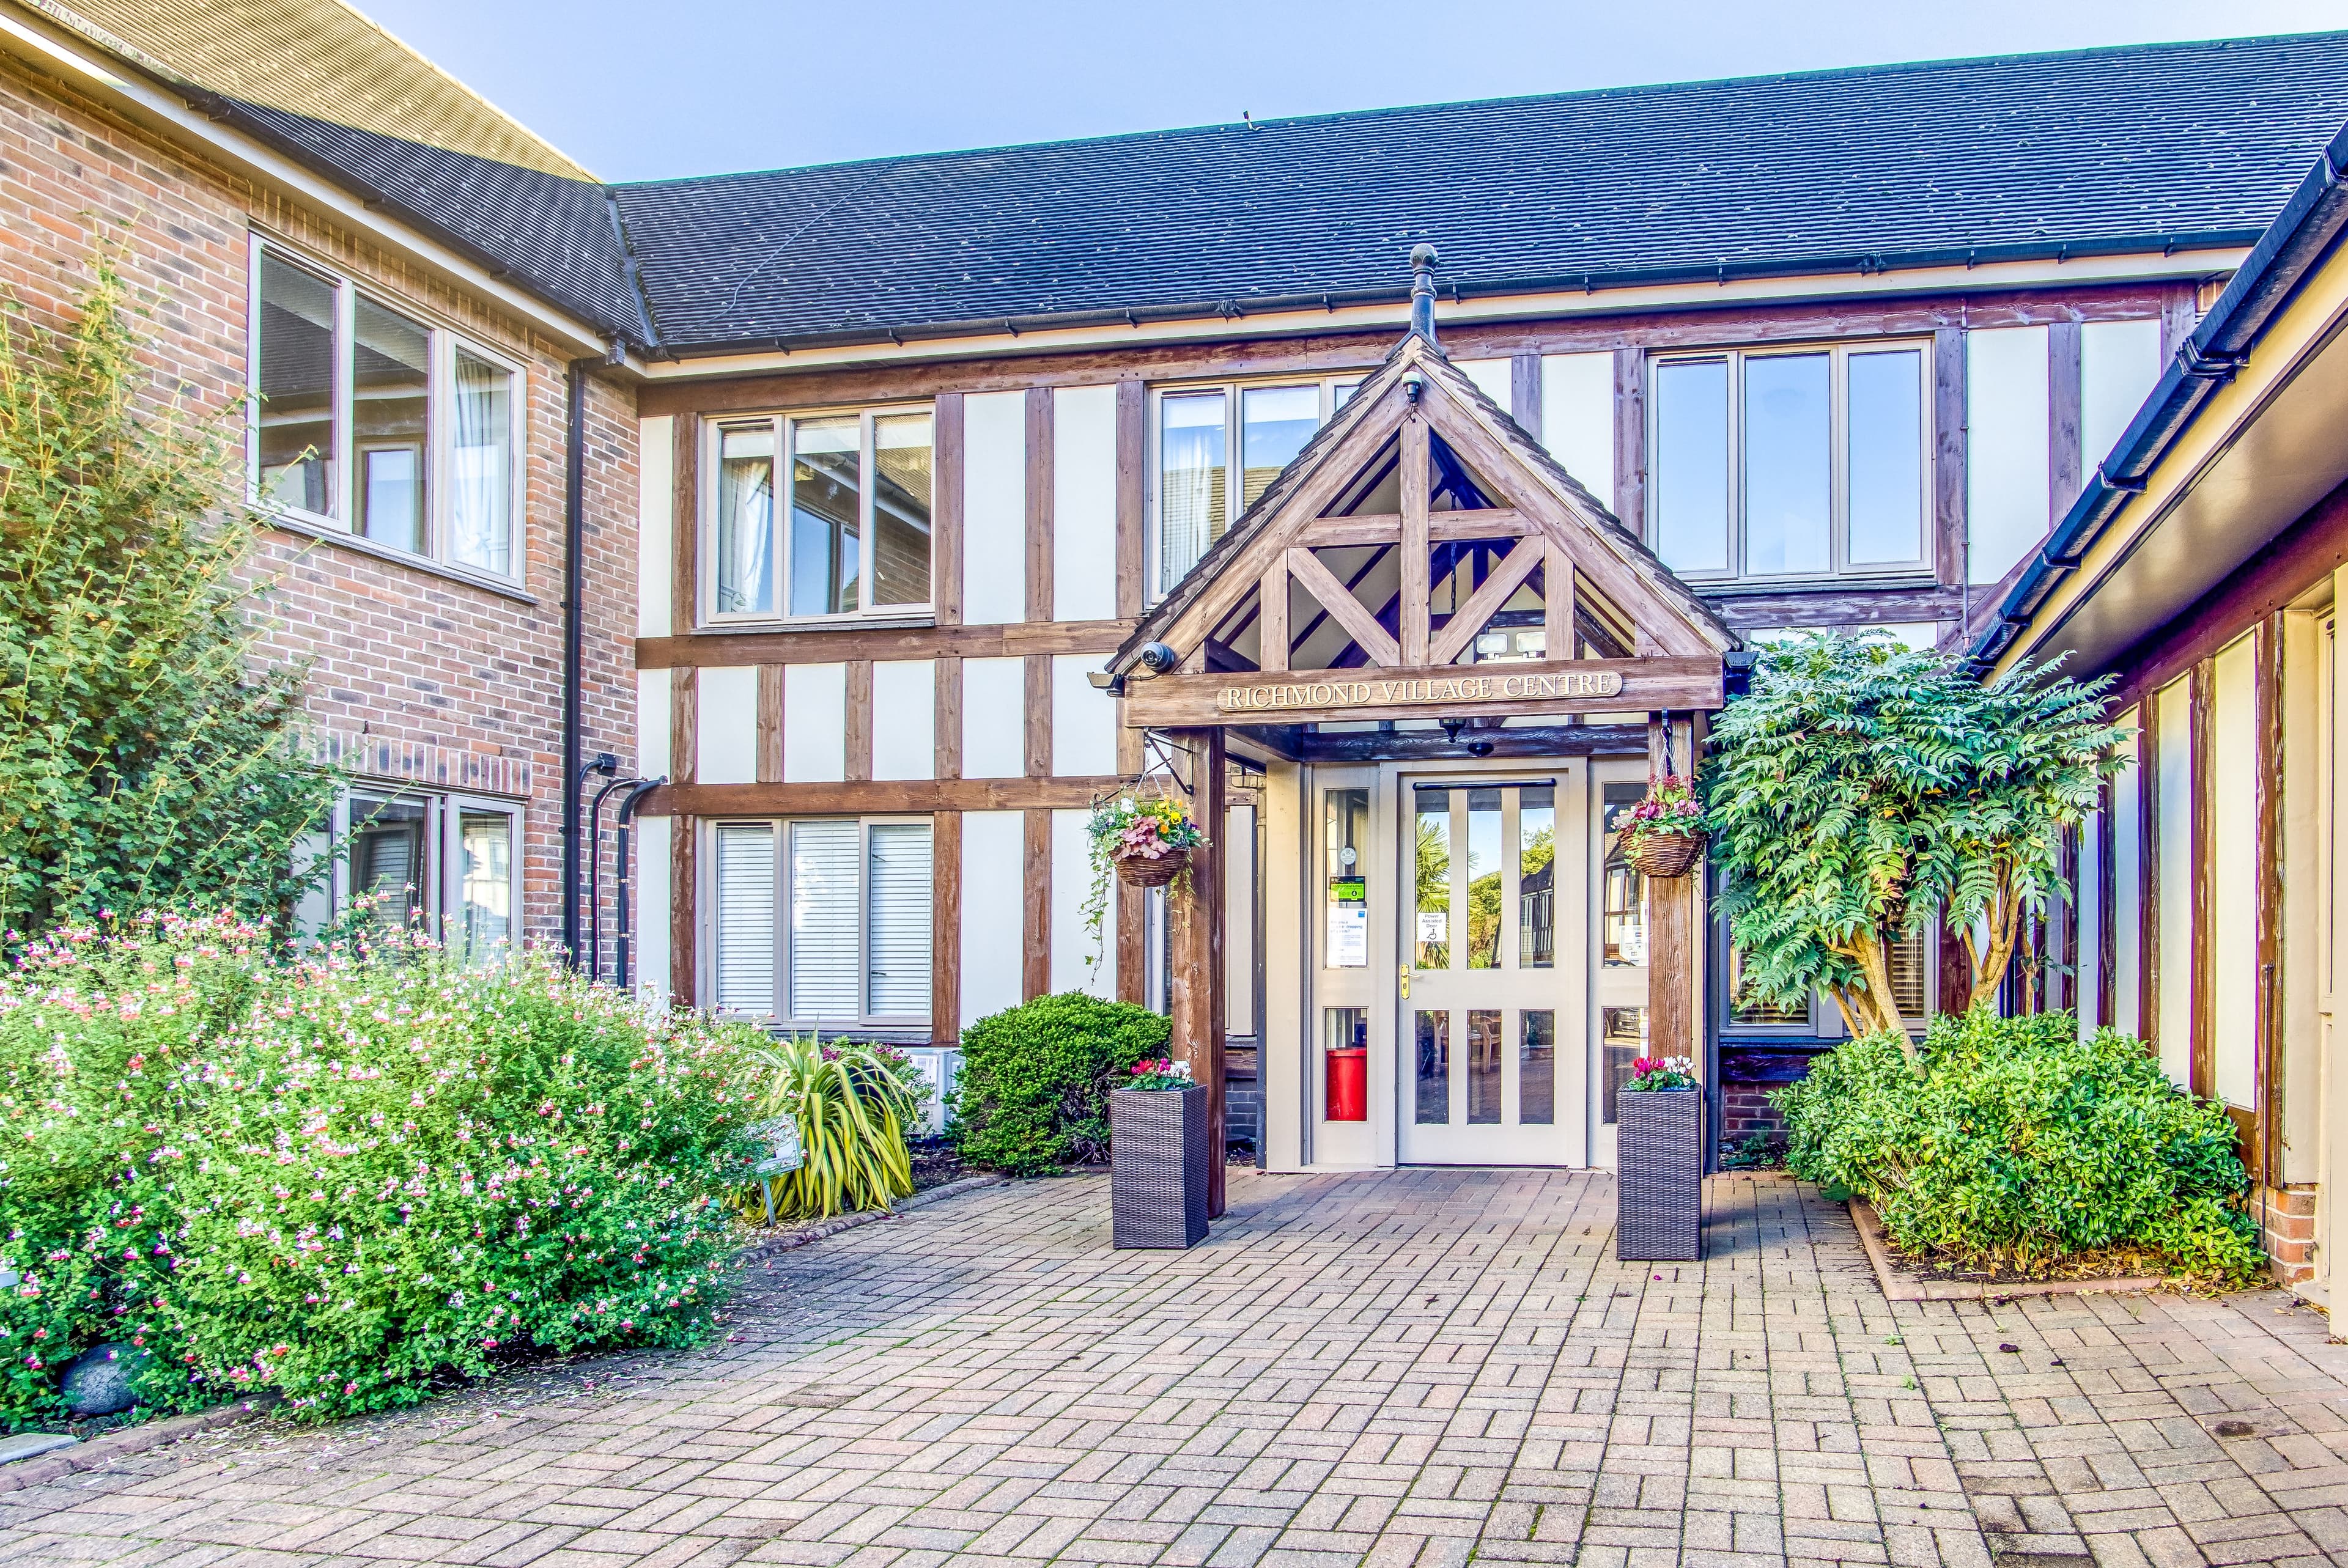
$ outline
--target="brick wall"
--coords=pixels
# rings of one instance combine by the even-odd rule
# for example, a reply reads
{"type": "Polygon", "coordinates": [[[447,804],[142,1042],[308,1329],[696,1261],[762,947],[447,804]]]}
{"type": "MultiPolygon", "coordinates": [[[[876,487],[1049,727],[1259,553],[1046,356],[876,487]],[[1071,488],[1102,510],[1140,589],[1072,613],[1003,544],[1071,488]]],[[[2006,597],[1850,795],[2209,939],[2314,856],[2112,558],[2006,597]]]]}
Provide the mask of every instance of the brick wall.
{"type": "Polygon", "coordinates": [[[2261,1245],[2269,1255],[2271,1272],[2279,1282],[2291,1285],[2313,1278],[2317,1188],[2314,1183],[2258,1187],[2252,1197],[2252,1212],[2260,1221],[2261,1245]]]}
{"type": "MultiPolygon", "coordinates": [[[[432,757],[429,767],[525,798],[524,929],[541,940],[559,930],[565,393],[565,349],[487,302],[444,285],[368,242],[147,134],[9,56],[0,56],[0,282],[41,318],[57,320],[79,287],[93,229],[113,233],[124,247],[120,271],[151,332],[158,399],[231,420],[245,380],[248,234],[257,230],[518,361],[529,376],[523,578],[517,591],[500,592],[327,540],[273,530],[253,563],[269,617],[264,657],[311,662],[308,704],[329,744],[348,759],[432,757]]],[[[636,470],[634,396],[629,387],[591,380],[586,490],[589,614],[583,698],[585,751],[610,750],[633,762],[636,470]]],[[[379,765],[414,779],[430,779],[397,759],[379,765]]]]}
{"type": "Polygon", "coordinates": [[[1774,1137],[1783,1131],[1784,1118],[1767,1098],[1769,1093],[1784,1085],[1777,1083],[1724,1082],[1721,1089],[1723,1110],[1722,1151],[1733,1151],[1756,1134],[1774,1137]]]}

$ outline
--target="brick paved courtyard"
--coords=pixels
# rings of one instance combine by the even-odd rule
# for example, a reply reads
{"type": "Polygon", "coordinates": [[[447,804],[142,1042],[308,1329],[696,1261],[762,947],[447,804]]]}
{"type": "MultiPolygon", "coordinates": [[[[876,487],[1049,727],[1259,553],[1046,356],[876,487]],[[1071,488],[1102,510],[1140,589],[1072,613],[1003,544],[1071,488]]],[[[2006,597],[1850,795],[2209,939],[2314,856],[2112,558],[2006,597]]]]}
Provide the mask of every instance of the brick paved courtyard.
{"type": "Polygon", "coordinates": [[[318,1431],[248,1427],[0,1497],[0,1563],[284,1564],[398,1561],[549,1568],[705,1568],[740,1562],[918,1567],[944,1563],[1460,1565],[1470,1560],[1614,1564],[2322,1563],[2348,1556],[2348,1350],[2330,1344],[2324,1318],[2271,1290],[2211,1303],[2159,1296],[2061,1297],[1996,1306],[1886,1302],[1842,1211],[1783,1176],[1716,1178],[1704,1266],[1638,1267],[1612,1260],[1612,1180],[1579,1173],[1410,1171],[1373,1176],[1234,1177],[1231,1216],[1189,1255],[1111,1252],[1104,1182],[1080,1178],[985,1189],[835,1236],[752,1272],[722,1346],[526,1374],[417,1409],[318,1431]]]}

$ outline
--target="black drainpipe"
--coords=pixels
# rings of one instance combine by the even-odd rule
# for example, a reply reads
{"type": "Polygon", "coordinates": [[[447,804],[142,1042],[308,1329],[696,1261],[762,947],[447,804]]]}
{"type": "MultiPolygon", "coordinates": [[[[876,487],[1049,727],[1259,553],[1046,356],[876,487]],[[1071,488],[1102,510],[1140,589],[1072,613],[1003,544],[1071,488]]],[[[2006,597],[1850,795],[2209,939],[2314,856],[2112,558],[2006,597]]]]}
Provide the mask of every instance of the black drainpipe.
{"type": "Polygon", "coordinates": [[[583,478],[588,372],[597,358],[572,359],[567,367],[566,463],[564,507],[565,574],[562,694],[562,945],[565,964],[576,969],[580,960],[580,912],[581,876],[580,807],[584,781],[582,774],[584,599],[585,593],[583,478]]]}

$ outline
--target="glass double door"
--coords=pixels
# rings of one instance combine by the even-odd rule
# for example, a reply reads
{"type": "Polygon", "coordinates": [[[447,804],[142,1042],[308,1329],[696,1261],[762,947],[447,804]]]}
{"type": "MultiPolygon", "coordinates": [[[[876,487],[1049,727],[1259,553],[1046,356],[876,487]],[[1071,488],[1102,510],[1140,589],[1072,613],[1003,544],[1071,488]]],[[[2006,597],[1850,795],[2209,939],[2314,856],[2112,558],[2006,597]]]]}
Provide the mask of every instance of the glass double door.
{"type": "Polygon", "coordinates": [[[1398,988],[1397,1158],[1403,1163],[1581,1164],[1587,1151],[1589,812],[1585,770],[1570,763],[1552,775],[1528,779],[1402,779],[1403,862],[1408,870],[1398,988]]]}

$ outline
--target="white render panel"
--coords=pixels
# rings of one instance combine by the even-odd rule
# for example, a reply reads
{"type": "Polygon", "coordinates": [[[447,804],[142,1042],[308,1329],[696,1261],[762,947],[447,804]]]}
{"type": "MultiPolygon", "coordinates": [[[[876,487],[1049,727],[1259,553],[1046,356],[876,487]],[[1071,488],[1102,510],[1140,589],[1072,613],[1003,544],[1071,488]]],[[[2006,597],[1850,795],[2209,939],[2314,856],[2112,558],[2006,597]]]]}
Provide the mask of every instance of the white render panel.
{"type": "Polygon", "coordinates": [[[664,669],[638,671],[636,757],[638,774],[644,778],[658,778],[673,773],[671,752],[672,711],[672,672],[664,669]]]}
{"type": "Polygon", "coordinates": [[[1025,773],[1025,677],[1023,658],[965,659],[963,662],[963,742],[962,777],[973,779],[1018,777],[1025,773]]]}
{"type": "Polygon", "coordinates": [[[963,617],[966,624],[1016,622],[1025,620],[1025,422],[1024,392],[968,395],[964,399],[964,575],[963,617]]]}
{"type": "Polygon", "coordinates": [[[961,919],[960,1025],[964,1026],[1024,1000],[1024,812],[965,812],[962,818],[963,873],[961,919]]]}
{"type": "Polygon", "coordinates": [[[1055,993],[1079,990],[1107,999],[1115,999],[1114,890],[1099,934],[1087,927],[1085,913],[1093,878],[1086,824],[1090,814],[1083,809],[1056,809],[1051,815],[1051,890],[1050,988],[1055,993]]]}
{"type": "Polygon", "coordinates": [[[2045,536],[2050,527],[2049,415],[2047,332],[2044,326],[1974,330],[1967,333],[1969,581],[1975,584],[1995,584],[2045,536]]]}
{"type": "Polygon", "coordinates": [[[1060,388],[1054,393],[1053,507],[1054,580],[1052,619],[1062,621],[1112,619],[1116,613],[1117,476],[1115,386],[1060,388]]]}
{"type": "Polygon", "coordinates": [[[638,636],[656,637],[673,634],[672,586],[674,554],[674,416],[655,416],[639,420],[638,636]]]}
{"type": "Polygon", "coordinates": [[[1541,443],[1554,459],[1611,510],[1614,505],[1615,420],[1613,354],[1597,353],[1544,355],[1541,361],[1541,443]]]}
{"type": "Polygon", "coordinates": [[[935,665],[933,660],[876,661],[873,667],[873,742],[872,777],[877,780],[929,779],[935,774],[935,665]]]}
{"type": "Polygon", "coordinates": [[[1116,704],[1112,697],[1093,688],[1087,676],[1103,662],[1099,655],[1056,655],[1053,661],[1052,772],[1056,777],[1105,776],[1116,773],[1116,704]]]}
{"type": "Polygon", "coordinates": [[[785,670],[783,742],[783,777],[785,782],[841,782],[845,775],[846,739],[846,664],[837,663],[786,665],[785,670]]]}
{"type": "Polygon", "coordinates": [[[754,667],[705,667],[697,672],[695,707],[697,736],[695,779],[699,784],[742,784],[757,782],[757,670],[754,667]]]}
{"type": "Polygon", "coordinates": [[[1455,361],[1456,366],[1504,411],[1512,411],[1512,364],[1508,358],[1455,361]]]}
{"type": "Polygon", "coordinates": [[[670,847],[673,819],[666,816],[639,816],[635,822],[636,866],[633,894],[634,913],[631,963],[638,997],[648,1005],[664,1008],[668,1002],[672,958],[670,939],[672,899],[670,847]]]}
{"type": "Polygon", "coordinates": [[[2081,325],[2081,423],[2083,475],[2091,475],[2111,450],[2158,379],[2161,370],[2161,323],[2156,319],[2087,323],[2081,325]]]}

